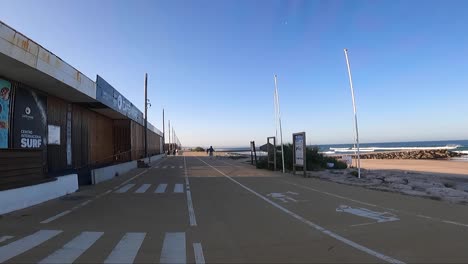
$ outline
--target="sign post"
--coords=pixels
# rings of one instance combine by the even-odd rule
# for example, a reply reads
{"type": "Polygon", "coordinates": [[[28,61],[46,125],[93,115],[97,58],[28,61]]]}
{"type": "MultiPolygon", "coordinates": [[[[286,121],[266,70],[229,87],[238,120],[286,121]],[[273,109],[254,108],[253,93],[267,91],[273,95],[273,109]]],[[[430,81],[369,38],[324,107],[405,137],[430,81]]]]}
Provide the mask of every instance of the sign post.
{"type": "Polygon", "coordinates": [[[255,165],[257,165],[257,157],[256,152],[255,141],[251,141],[250,144],[251,159],[251,163],[252,165],[254,164],[253,162],[255,159],[255,165]]]}
{"type": "Polygon", "coordinates": [[[277,168],[276,161],[276,154],[277,150],[276,145],[276,137],[267,137],[267,144],[268,166],[269,169],[271,163],[272,165],[273,163],[273,169],[275,172],[277,168]],[[270,140],[272,139],[273,141],[273,158],[271,161],[270,156],[270,148],[271,150],[270,144],[270,140]]]}
{"type": "Polygon", "coordinates": [[[304,175],[304,177],[307,177],[307,173],[306,146],[306,137],[305,132],[302,132],[298,133],[294,133],[293,136],[293,173],[296,174],[296,167],[302,167],[304,175]]]}

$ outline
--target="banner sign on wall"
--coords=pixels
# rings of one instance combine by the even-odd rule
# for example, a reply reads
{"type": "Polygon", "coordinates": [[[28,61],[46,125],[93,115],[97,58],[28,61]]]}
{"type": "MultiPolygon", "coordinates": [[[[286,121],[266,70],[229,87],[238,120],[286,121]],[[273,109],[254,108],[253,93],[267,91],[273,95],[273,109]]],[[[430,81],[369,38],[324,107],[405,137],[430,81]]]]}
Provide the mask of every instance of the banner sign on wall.
{"type": "Polygon", "coordinates": [[[47,144],[46,131],[47,123],[46,112],[47,108],[46,97],[26,88],[16,88],[15,99],[14,124],[13,137],[13,148],[42,148],[47,144]]]}
{"type": "Polygon", "coordinates": [[[98,75],[96,81],[96,99],[105,105],[119,112],[125,116],[140,124],[140,125],[144,125],[143,113],[128,100],[115,89],[107,82],[103,78],[98,75]]]}
{"type": "Polygon", "coordinates": [[[6,80],[0,79],[0,148],[8,148],[9,127],[10,105],[11,87],[11,83],[6,80]]]}

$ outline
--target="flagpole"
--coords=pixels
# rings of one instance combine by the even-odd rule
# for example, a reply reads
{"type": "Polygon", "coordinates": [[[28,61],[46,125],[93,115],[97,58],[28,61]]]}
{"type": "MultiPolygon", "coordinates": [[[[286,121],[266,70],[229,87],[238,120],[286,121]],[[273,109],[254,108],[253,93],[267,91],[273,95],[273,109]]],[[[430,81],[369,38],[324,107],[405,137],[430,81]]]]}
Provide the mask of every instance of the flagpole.
{"type": "Polygon", "coordinates": [[[280,111],[279,96],[277,84],[277,75],[274,76],[275,86],[275,95],[277,111],[278,121],[279,122],[280,136],[281,149],[282,157],[282,169],[283,173],[285,173],[285,169],[284,152],[283,141],[282,132],[281,113],[280,111]]]}
{"type": "Polygon", "coordinates": [[[354,115],[354,121],[356,137],[355,137],[357,148],[357,152],[358,172],[358,178],[361,178],[360,154],[359,139],[358,124],[357,115],[357,111],[355,101],[354,90],[352,81],[352,77],[350,67],[348,55],[348,50],[345,48],[344,50],[346,61],[348,72],[350,86],[352,98],[353,107],[354,115]]]}

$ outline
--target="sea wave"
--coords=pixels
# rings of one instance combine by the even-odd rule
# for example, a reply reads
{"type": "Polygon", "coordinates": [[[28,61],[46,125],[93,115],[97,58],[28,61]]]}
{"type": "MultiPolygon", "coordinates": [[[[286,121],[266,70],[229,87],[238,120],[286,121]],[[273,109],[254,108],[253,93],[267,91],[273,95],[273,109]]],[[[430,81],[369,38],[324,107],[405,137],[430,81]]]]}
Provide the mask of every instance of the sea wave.
{"type": "MultiPolygon", "coordinates": [[[[447,145],[445,146],[425,147],[370,147],[360,148],[359,150],[362,152],[386,151],[390,151],[395,150],[395,151],[404,150],[433,150],[440,149],[453,150],[458,148],[462,146],[460,145],[447,145]]],[[[357,151],[357,148],[330,148],[331,151],[338,152],[353,152],[357,151]]]]}

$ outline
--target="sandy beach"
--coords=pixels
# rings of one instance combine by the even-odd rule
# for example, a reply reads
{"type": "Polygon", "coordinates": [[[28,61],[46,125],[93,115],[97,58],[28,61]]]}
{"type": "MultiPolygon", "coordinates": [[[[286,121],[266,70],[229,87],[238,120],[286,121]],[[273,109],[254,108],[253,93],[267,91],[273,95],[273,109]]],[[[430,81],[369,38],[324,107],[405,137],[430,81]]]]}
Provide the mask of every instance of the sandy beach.
{"type": "Polygon", "coordinates": [[[366,169],[375,170],[396,170],[413,171],[431,173],[435,173],[457,175],[468,175],[468,162],[451,160],[387,160],[361,159],[361,166],[366,169]]]}

